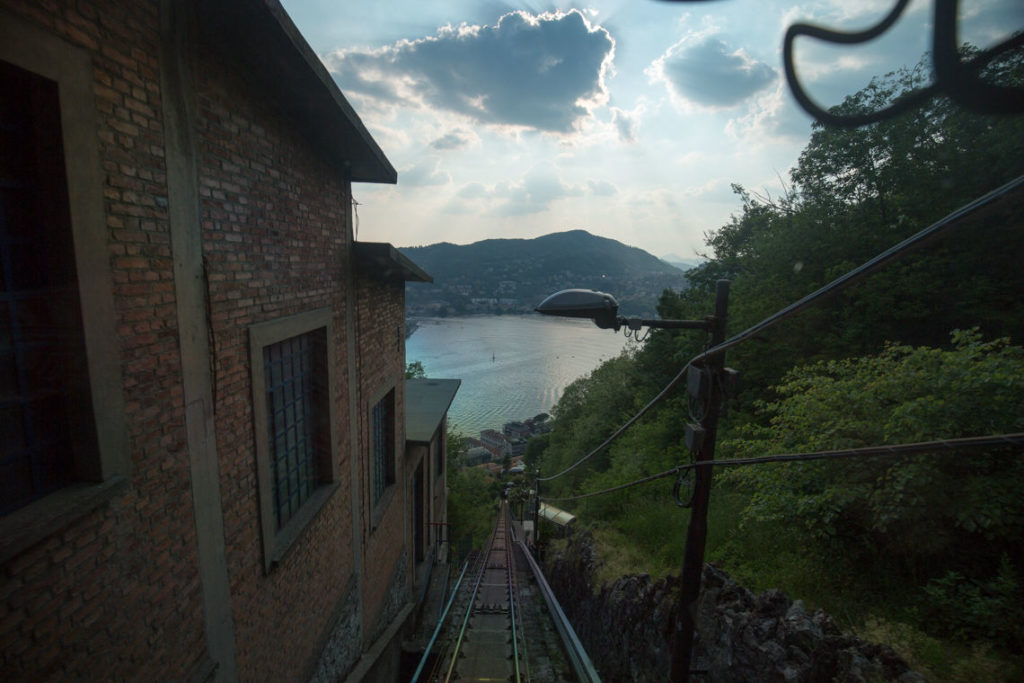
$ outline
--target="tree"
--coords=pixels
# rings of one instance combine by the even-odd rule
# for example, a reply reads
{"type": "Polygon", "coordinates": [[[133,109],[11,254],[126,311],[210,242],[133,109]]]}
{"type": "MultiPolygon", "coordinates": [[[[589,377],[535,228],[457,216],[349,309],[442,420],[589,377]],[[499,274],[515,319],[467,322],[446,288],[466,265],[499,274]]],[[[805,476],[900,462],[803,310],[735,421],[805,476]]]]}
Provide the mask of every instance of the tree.
{"type": "Polygon", "coordinates": [[[469,547],[478,547],[485,541],[493,523],[493,510],[496,499],[490,488],[490,482],[484,471],[478,468],[465,467],[465,449],[462,436],[454,425],[448,424],[446,443],[448,497],[447,504],[450,542],[465,549],[469,547]]]}
{"type": "Polygon", "coordinates": [[[413,361],[408,363],[405,372],[405,379],[421,379],[426,378],[426,373],[421,361],[413,361]]]}
{"type": "MultiPolygon", "coordinates": [[[[1007,552],[1018,568],[1024,565],[1018,541],[1024,531],[1024,464],[1019,451],[1003,447],[984,452],[929,454],[903,458],[860,458],[852,460],[807,462],[746,468],[729,476],[754,492],[744,515],[749,520],[775,520],[803,530],[837,557],[872,562],[879,552],[901,560],[910,576],[927,576],[933,567],[941,566],[974,573],[992,571],[1007,552]]],[[[953,349],[889,345],[878,355],[795,367],[775,390],[778,399],[760,405],[770,426],[748,425],[739,437],[723,441],[722,451],[736,457],[849,448],[890,443],[902,443],[1020,431],[1024,425],[1024,350],[1003,339],[984,343],[976,330],[953,333],[953,349]]]]}
{"type": "Polygon", "coordinates": [[[525,468],[531,471],[536,468],[542,463],[544,455],[550,443],[550,433],[547,433],[531,437],[527,442],[527,446],[523,458],[523,463],[525,468]]]}

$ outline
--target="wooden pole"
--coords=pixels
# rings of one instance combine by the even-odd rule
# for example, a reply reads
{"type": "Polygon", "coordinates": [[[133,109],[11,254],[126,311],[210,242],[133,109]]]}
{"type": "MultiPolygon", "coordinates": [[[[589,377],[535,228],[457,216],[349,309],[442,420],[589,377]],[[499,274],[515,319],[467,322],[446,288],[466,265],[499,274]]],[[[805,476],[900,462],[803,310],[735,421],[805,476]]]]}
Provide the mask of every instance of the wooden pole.
{"type": "MultiPolygon", "coordinates": [[[[707,514],[713,472],[711,467],[697,467],[694,476],[694,492],[684,551],[679,602],[678,601],[673,640],[671,680],[677,683],[683,683],[689,679],[696,622],[696,612],[700,589],[707,532],[707,514]]],[[[702,445],[696,457],[696,462],[713,461],[722,396],[721,381],[725,354],[719,354],[708,360],[709,380],[706,392],[707,412],[702,424],[705,433],[702,445]]],[[[712,334],[712,348],[725,341],[725,328],[730,284],[728,280],[719,280],[716,285],[715,313],[712,334]]]]}

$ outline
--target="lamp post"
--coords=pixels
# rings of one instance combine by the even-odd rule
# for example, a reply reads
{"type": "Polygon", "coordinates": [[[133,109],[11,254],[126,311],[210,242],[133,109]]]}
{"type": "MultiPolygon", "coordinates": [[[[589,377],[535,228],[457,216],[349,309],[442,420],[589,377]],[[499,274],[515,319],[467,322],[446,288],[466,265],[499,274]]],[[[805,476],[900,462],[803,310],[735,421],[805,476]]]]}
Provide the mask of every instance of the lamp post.
{"type": "MultiPolygon", "coordinates": [[[[690,674],[695,626],[707,531],[707,517],[712,475],[710,467],[697,467],[694,475],[693,496],[690,504],[691,514],[687,530],[672,646],[671,681],[685,682],[690,674]]],[[[730,281],[720,279],[716,284],[715,313],[700,321],[674,320],[651,320],[619,317],[616,299],[607,293],[578,289],[563,290],[546,298],[535,310],[543,314],[592,319],[599,328],[619,330],[623,326],[635,331],[645,326],[662,329],[696,329],[711,332],[713,348],[724,341],[730,281]]],[[[698,428],[687,424],[687,440],[697,452],[695,461],[699,463],[713,461],[724,376],[724,352],[707,359],[705,367],[696,370],[696,381],[688,382],[690,392],[708,405],[705,416],[698,428]]]]}
{"type": "Polygon", "coordinates": [[[612,295],[602,292],[584,289],[566,289],[546,297],[535,309],[539,313],[557,316],[591,319],[598,328],[618,330],[624,326],[632,330],[638,330],[642,327],[665,329],[694,329],[712,331],[712,322],[708,319],[698,321],[692,320],[673,320],[629,318],[618,315],[618,304],[612,295]]]}

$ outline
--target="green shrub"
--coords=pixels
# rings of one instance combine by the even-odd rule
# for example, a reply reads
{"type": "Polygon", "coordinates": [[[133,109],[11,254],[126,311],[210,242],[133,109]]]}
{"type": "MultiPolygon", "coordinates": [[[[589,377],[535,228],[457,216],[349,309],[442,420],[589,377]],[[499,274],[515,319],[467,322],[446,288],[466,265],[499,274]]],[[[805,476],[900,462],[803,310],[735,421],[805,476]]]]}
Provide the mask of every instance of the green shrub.
{"type": "Polygon", "coordinates": [[[1008,557],[1004,556],[995,576],[983,581],[969,579],[958,572],[950,571],[940,578],[931,580],[923,589],[926,595],[924,606],[927,615],[935,623],[941,625],[941,631],[954,637],[970,640],[987,640],[997,644],[1019,650],[1024,644],[1024,596],[1016,573],[1008,557]]]}
{"type": "MultiPolygon", "coordinates": [[[[876,565],[880,558],[896,558],[910,575],[927,578],[936,566],[960,568],[971,573],[990,573],[1004,552],[1014,552],[1024,528],[1024,461],[1009,446],[982,451],[929,453],[907,457],[877,457],[745,467],[731,477],[754,493],[744,519],[783,522],[803,531],[838,558],[860,558],[865,565],[876,565]]],[[[751,426],[723,444],[723,451],[737,457],[838,449],[1020,431],[1024,423],[1024,350],[1003,340],[983,343],[977,330],[954,333],[952,350],[890,345],[879,355],[794,368],[776,389],[779,399],[761,406],[771,426],[751,426]]]]}

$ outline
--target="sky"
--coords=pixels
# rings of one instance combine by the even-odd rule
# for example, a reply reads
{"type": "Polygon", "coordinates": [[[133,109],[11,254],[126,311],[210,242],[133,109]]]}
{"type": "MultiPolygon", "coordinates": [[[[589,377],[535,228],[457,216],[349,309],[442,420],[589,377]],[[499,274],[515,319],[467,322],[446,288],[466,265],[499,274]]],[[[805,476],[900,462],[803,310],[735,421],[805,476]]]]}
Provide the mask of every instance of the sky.
{"type": "MultiPolygon", "coordinates": [[[[811,133],[811,120],[790,95],[783,76],[782,43],[787,26],[807,22],[842,31],[863,30],[883,19],[895,0],[715,0],[708,2],[666,2],[655,0],[595,0],[591,2],[498,2],[491,0],[282,0],[283,5],[399,174],[397,185],[355,184],[357,239],[404,247],[446,242],[465,244],[489,238],[528,238],[578,228],[666,257],[694,259],[705,252],[705,234],[724,225],[741,207],[732,184],[766,196],[779,196],[811,133]]],[[[794,50],[797,72],[813,99],[825,106],[837,104],[876,77],[918,62],[930,46],[932,1],[914,0],[891,30],[864,46],[834,46],[800,37],[794,50]]],[[[959,39],[985,48],[1024,28],[1024,3],[1019,0],[961,0],[959,39]]]]}

